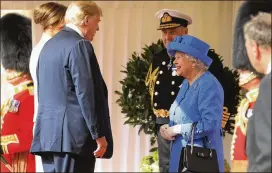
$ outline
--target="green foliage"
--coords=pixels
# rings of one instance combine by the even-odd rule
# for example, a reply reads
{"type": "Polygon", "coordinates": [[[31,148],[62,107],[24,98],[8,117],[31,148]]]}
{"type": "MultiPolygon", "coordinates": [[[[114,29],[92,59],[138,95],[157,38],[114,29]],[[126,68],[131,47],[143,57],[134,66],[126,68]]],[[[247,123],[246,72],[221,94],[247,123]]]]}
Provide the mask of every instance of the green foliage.
{"type": "Polygon", "coordinates": [[[225,134],[225,132],[232,134],[234,129],[234,117],[237,113],[237,107],[239,103],[240,99],[239,73],[235,70],[232,70],[227,67],[223,67],[223,58],[214,51],[214,49],[210,49],[207,55],[213,59],[213,62],[209,68],[209,70],[218,80],[221,84],[224,90],[224,106],[228,108],[228,113],[230,113],[230,117],[224,129],[223,128],[225,134]]]}
{"type": "Polygon", "coordinates": [[[159,172],[158,155],[158,150],[154,150],[154,151],[150,153],[150,155],[143,157],[141,162],[140,171],[143,172],[159,172]]]}
{"type": "Polygon", "coordinates": [[[160,52],[163,48],[163,43],[159,39],[157,43],[153,43],[149,46],[146,45],[143,49],[143,53],[140,55],[134,52],[131,59],[129,60],[125,69],[121,72],[126,74],[126,77],[119,82],[122,84],[122,92],[118,91],[115,91],[116,94],[120,96],[117,102],[122,109],[122,113],[125,114],[126,120],[124,124],[128,124],[134,127],[137,125],[140,125],[139,134],[142,130],[146,134],[152,135],[150,141],[152,145],[156,142],[155,133],[155,117],[151,105],[151,99],[149,94],[148,89],[145,84],[145,79],[154,54],[160,52]]]}

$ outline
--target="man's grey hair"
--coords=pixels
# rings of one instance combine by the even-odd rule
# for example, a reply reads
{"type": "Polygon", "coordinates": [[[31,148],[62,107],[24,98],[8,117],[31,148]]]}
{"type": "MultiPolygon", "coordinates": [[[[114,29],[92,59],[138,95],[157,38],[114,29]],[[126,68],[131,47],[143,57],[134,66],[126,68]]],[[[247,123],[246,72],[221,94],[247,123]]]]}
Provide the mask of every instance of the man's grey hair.
{"type": "Polygon", "coordinates": [[[246,39],[256,42],[256,44],[263,48],[271,48],[271,13],[262,12],[258,12],[260,13],[254,17],[244,25],[244,35],[246,39]]]}
{"type": "Polygon", "coordinates": [[[75,25],[82,25],[84,21],[85,17],[89,17],[93,16],[98,15],[102,16],[102,11],[100,7],[94,2],[90,1],[73,1],[68,7],[67,12],[66,10],[65,21],[67,23],[71,23],[75,25]]]}

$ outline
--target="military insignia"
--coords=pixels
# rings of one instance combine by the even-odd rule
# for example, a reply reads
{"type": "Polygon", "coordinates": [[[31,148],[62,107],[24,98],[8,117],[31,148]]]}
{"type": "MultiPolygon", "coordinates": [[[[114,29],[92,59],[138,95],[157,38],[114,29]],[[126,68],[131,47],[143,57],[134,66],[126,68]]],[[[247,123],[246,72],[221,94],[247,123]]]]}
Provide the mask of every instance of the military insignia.
{"type": "Polygon", "coordinates": [[[171,57],[170,62],[168,63],[167,67],[169,71],[172,68],[173,71],[173,68],[175,68],[175,67],[173,67],[173,64],[172,61],[173,61],[171,57]],[[173,68],[172,68],[173,67],[173,68]]]}
{"type": "Polygon", "coordinates": [[[20,103],[20,101],[13,99],[12,101],[11,99],[9,106],[8,111],[13,113],[18,112],[19,107],[20,103]]]}
{"type": "MultiPolygon", "coordinates": [[[[152,65],[151,65],[148,71],[145,81],[146,86],[148,86],[150,95],[151,97],[151,105],[153,105],[153,96],[155,85],[159,71],[159,68],[158,66],[153,72],[152,69],[152,65]]],[[[161,74],[162,74],[162,73],[159,73],[161,74]]],[[[161,72],[163,71],[160,71],[161,72]]]]}
{"type": "Polygon", "coordinates": [[[162,23],[171,22],[172,20],[172,18],[168,13],[164,13],[163,17],[162,15],[161,21],[162,23]]]}

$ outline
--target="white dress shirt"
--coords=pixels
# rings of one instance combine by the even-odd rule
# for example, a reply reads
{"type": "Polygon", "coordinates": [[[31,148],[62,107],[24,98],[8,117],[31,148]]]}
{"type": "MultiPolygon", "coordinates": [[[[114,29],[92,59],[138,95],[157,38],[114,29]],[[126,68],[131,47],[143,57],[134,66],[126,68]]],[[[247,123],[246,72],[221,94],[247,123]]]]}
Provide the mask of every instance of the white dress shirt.
{"type": "Polygon", "coordinates": [[[45,33],[43,33],[41,38],[39,42],[32,51],[30,59],[29,67],[31,75],[33,80],[34,88],[34,113],[33,122],[36,122],[36,118],[38,109],[38,105],[37,90],[37,81],[36,70],[38,63],[39,56],[42,49],[45,43],[52,37],[45,33]]]}
{"type": "Polygon", "coordinates": [[[271,61],[268,65],[267,69],[266,74],[269,74],[271,71],[271,61]]]}
{"type": "Polygon", "coordinates": [[[84,36],[80,29],[75,25],[70,23],[65,25],[67,26],[65,27],[68,27],[72,29],[77,32],[80,36],[84,38],[84,36]]]}

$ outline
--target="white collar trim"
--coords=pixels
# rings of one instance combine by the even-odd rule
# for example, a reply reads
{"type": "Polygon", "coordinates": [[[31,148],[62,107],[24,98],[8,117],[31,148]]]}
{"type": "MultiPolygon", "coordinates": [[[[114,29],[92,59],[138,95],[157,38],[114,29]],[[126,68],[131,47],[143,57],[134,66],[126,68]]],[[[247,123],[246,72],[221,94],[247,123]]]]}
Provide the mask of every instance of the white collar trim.
{"type": "Polygon", "coordinates": [[[75,25],[71,23],[67,23],[69,24],[66,24],[66,26],[72,29],[77,32],[80,36],[84,38],[84,36],[80,29],[75,25]]]}

